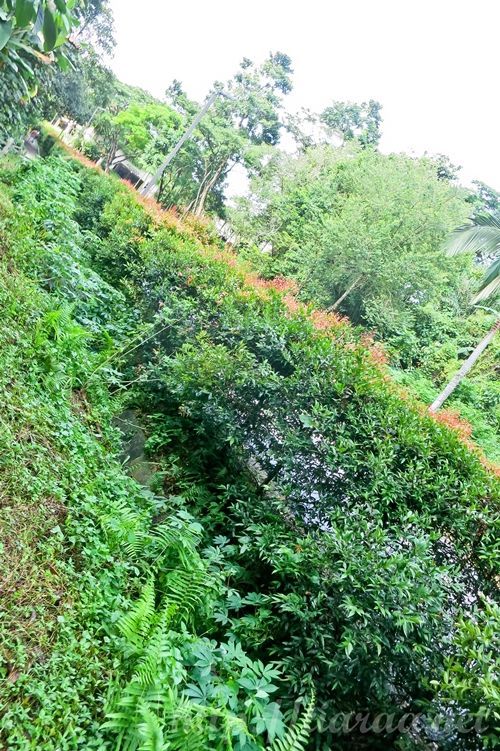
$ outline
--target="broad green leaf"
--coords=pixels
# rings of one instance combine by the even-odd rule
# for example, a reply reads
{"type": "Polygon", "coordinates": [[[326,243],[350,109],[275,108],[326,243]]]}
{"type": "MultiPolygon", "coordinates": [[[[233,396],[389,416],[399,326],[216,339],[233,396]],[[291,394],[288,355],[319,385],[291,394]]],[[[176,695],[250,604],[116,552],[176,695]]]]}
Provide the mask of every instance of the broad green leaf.
{"type": "Polygon", "coordinates": [[[44,50],[47,52],[54,49],[58,37],[57,27],[54,15],[47,7],[45,10],[43,24],[44,50]]]}
{"type": "Polygon", "coordinates": [[[73,67],[69,59],[60,50],[57,54],[57,65],[64,73],[73,68],[73,67]]]}
{"type": "Polygon", "coordinates": [[[35,8],[33,0],[17,0],[15,12],[16,24],[19,27],[25,27],[34,19],[35,15],[35,8]]]}
{"type": "Polygon", "coordinates": [[[0,51],[4,48],[9,40],[12,32],[12,21],[0,21],[0,51]]]}

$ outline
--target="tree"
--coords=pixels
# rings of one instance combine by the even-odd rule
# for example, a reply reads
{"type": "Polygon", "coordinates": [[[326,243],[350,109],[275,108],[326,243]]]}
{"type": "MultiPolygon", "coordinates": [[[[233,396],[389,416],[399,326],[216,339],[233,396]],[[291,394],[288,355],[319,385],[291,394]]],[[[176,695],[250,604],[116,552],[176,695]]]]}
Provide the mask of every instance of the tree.
{"type": "MultiPolygon", "coordinates": [[[[472,301],[472,304],[494,298],[500,289],[500,220],[490,213],[489,215],[477,216],[474,224],[461,227],[451,237],[447,248],[450,255],[467,252],[473,252],[482,259],[493,259],[480,285],[479,290],[472,301]]],[[[493,326],[472,352],[455,375],[435,400],[429,408],[431,412],[436,412],[474,366],[484,351],[500,329],[500,316],[493,326]]]]}
{"type": "MultiPolygon", "coordinates": [[[[182,134],[186,126],[185,118],[169,105],[153,102],[134,102],[118,113],[102,112],[95,119],[96,142],[108,167],[116,159],[116,155],[119,150],[138,167],[149,172],[154,172],[160,165],[165,154],[171,150],[182,134]]],[[[195,176],[200,158],[199,148],[196,142],[188,142],[178,155],[173,165],[164,173],[157,198],[166,207],[177,205],[187,205],[195,199],[198,189],[198,184],[195,176]]]]}
{"type": "Polygon", "coordinates": [[[182,132],[183,118],[172,108],[162,104],[156,104],[142,105],[134,103],[114,116],[114,123],[121,130],[120,148],[144,168],[151,170],[156,168],[161,160],[161,155],[173,145],[182,132]]]}
{"type": "Polygon", "coordinates": [[[116,43],[114,36],[114,19],[112,11],[109,5],[109,0],[86,0],[85,4],[79,10],[80,25],[76,35],[79,42],[85,42],[86,46],[90,45],[95,49],[108,55],[112,53],[116,43]]]}
{"type": "Polygon", "coordinates": [[[432,158],[432,160],[436,167],[436,174],[439,179],[448,181],[452,183],[458,179],[458,175],[462,167],[454,164],[445,154],[438,154],[432,158]]]}
{"type": "Polygon", "coordinates": [[[47,103],[44,107],[52,113],[67,116],[83,125],[87,124],[95,115],[96,111],[113,107],[116,96],[116,80],[114,74],[102,63],[98,54],[91,45],[85,44],[76,51],[71,51],[72,68],[66,72],[56,69],[52,71],[51,79],[44,93],[47,103]]]}
{"type": "MultiPolygon", "coordinates": [[[[196,171],[198,190],[189,207],[198,216],[203,212],[209,195],[223,183],[231,170],[239,162],[250,168],[256,147],[266,145],[276,145],[279,141],[282,124],[280,118],[282,96],[291,92],[291,59],[286,55],[279,52],[270,55],[260,67],[256,67],[252,61],[244,58],[237,73],[223,88],[226,95],[218,98],[211,109],[199,124],[195,138],[200,148],[200,156],[196,171]]],[[[188,99],[178,82],[174,81],[167,93],[167,97],[175,108],[190,120],[200,107],[188,99]]],[[[215,86],[223,87],[220,83],[215,86]]]]}
{"type": "Polygon", "coordinates": [[[120,144],[124,137],[120,126],[109,112],[101,112],[95,120],[94,129],[96,136],[96,142],[101,151],[105,171],[108,172],[115,161],[120,144]]]}
{"type": "Polygon", "coordinates": [[[476,190],[470,194],[470,202],[474,208],[471,218],[473,222],[479,216],[486,214],[493,215],[500,219],[500,193],[484,183],[480,181],[474,180],[473,184],[476,190]]]}
{"type": "Polygon", "coordinates": [[[268,272],[295,276],[307,297],[326,307],[339,308],[357,323],[366,323],[368,310],[377,299],[397,310],[411,310],[433,299],[443,287],[456,284],[450,280],[464,264],[447,262],[440,246],[447,233],[466,216],[468,208],[461,190],[437,179],[434,165],[428,160],[419,160],[394,155],[386,156],[353,143],[341,148],[326,145],[311,147],[298,157],[280,154],[267,166],[266,171],[252,182],[252,198],[244,211],[248,241],[258,243],[268,240],[272,246],[271,254],[267,253],[268,272]]]}
{"type": "Polygon", "coordinates": [[[380,113],[381,109],[381,104],[373,99],[360,104],[349,102],[334,102],[321,113],[320,121],[341,138],[343,143],[349,141],[356,140],[363,146],[377,146],[380,139],[380,128],[382,120],[380,113]]]}

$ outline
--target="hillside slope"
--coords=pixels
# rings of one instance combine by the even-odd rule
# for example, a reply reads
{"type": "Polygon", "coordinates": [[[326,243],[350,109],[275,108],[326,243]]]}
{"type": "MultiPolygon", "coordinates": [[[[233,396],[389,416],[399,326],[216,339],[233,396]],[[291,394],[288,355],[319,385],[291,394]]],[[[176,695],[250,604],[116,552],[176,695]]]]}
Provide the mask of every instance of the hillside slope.
{"type": "Polygon", "coordinates": [[[456,433],[428,416],[393,385],[372,348],[340,320],[311,313],[241,269],[204,224],[157,211],[118,182],[58,154],[28,164],[4,163],[0,199],[2,327],[1,482],[2,545],[1,700],[0,740],[7,749],[187,749],[332,748],[418,748],[437,732],[424,720],[412,729],[375,720],[384,712],[399,718],[417,710],[449,718],[448,730],[437,735],[438,748],[481,748],[498,737],[494,727],[500,705],[494,687],[496,664],[499,482],[456,433]],[[145,452],[128,475],[120,460],[121,438],[114,418],[125,410],[145,439],[145,452]],[[343,721],[351,712],[370,716],[366,727],[343,721]],[[307,704],[294,731],[286,733],[296,717],[297,702],[307,704]],[[464,715],[476,729],[466,734],[459,727],[464,715]],[[316,696],[314,732],[309,731],[312,697],[316,696]]]}

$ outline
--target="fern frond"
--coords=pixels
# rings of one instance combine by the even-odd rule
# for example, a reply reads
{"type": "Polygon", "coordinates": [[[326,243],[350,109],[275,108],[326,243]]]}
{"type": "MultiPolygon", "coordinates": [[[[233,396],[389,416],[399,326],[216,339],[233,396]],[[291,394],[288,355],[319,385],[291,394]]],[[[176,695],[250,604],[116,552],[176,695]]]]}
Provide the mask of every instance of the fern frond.
{"type": "Polygon", "coordinates": [[[171,639],[169,637],[168,628],[173,618],[176,607],[170,604],[164,608],[159,621],[146,645],[145,651],[138,663],[135,672],[134,677],[140,685],[145,686],[152,685],[155,681],[160,667],[164,665],[168,659],[172,654],[173,648],[171,639]]]}
{"type": "Polygon", "coordinates": [[[160,555],[166,552],[173,552],[177,554],[182,564],[186,568],[190,568],[193,561],[199,557],[196,548],[200,541],[200,533],[196,525],[176,516],[169,519],[156,527],[153,531],[153,538],[156,543],[157,550],[160,555]]]}
{"type": "Polygon", "coordinates": [[[176,606],[176,620],[188,622],[192,620],[196,611],[203,609],[209,595],[214,588],[214,579],[205,568],[201,567],[190,570],[178,569],[170,573],[165,580],[165,602],[176,606]]]}
{"type": "Polygon", "coordinates": [[[229,750],[233,748],[233,738],[236,736],[251,741],[255,739],[250,732],[245,721],[236,715],[224,710],[223,718],[225,742],[224,748],[229,750]]]}
{"type": "Polygon", "coordinates": [[[298,722],[289,729],[286,735],[283,739],[276,738],[270,747],[270,751],[305,751],[309,738],[313,717],[315,705],[315,693],[314,690],[302,716],[298,722]]]}
{"type": "Polygon", "coordinates": [[[118,700],[111,711],[106,714],[106,722],[102,725],[103,729],[109,730],[117,734],[117,743],[115,751],[137,751],[141,743],[140,725],[143,720],[142,710],[146,707],[152,713],[159,717],[163,714],[166,699],[165,688],[158,682],[146,689],[133,679],[124,687],[118,700]]]}
{"type": "Polygon", "coordinates": [[[118,629],[131,645],[137,648],[142,646],[145,638],[147,637],[153,624],[155,613],[155,590],[154,577],[151,577],[143,590],[139,599],[128,613],[123,616],[117,624],[118,629]]]}
{"type": "Polygon", "coordinates": [[[157,540],[167,549],[178,544],[179,536],[179,530],[173,528],[167,521],[153,528],[153,537],[157,540]]]}
{"type": "Polygon", "coordinates": [[[207,708],[196,705],[183,696],[179,696],[175,691],[169,690],[169,700],[166,704],[164,735],[171,748],[177,751],[206,751],[214,748],[209,736],[210,726],[207,708]]]}
{"type": "Polygon", "coordinates": [[[168,553],[176,555],[184,568],[189,568],[192,562],[198,555],[196,550],[188,538],[183,538],[183,530],[178,528],[173,528],[166,522],[155,529],[152,538],[155,545],[155,553],[158,559],[168,553]]]}
{"type": "Polygon", "coordinates": [[[139,710],[142,721],[138,724],[138,733],[141,739],[141,743],[139,747],[138,751],[166,751],[172,748],[170,744],[164,738],[162,724],[158,716],[145,704],[141,704],[139,710]]]}
{"type": "Polygon", "coordinates": [[[105,514],[101,516],[101,523],[105,531],[110,534],[123,544],[134,539],[135,536],[140,536],[144,527],[144,518],[137,511],[132,508],[123,500],[116,500],[113,504],[111,509],[105,514]]]}
{"type": "Polygon", "coordinates": [[[144,556],[145,551],[151,544],[152,540],[152,536],[140,530],[128,532],[127,538],[123,545],[123,549],[128,558],[136,560],[144,556]]]}

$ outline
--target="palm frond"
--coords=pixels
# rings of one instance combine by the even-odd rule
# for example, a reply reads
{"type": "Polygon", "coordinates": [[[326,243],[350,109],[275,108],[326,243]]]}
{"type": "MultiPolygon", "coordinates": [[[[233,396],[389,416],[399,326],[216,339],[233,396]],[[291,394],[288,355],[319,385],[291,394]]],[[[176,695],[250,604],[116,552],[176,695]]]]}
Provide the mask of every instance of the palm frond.
{"type": "Polygon", "coordinates": [[[468,225],[457,229],[445,243],[445,249],[448,255],[453,256],[461,253],[470,252],[476,254],[482,254],[487,257],[500,252],[500,226],[468,225]]]}
{"type": "Polygon", "coordinates": [[[492,227],[496,228],[500,231],[500,219],[493,214],[488,212],[478,215],[474,219],[474,224],[482,226],[492,227]]]}
{"type": "Polygon", "coordinates": [[[494,296],[500,288],[500,220],[491,213],[476,217],[474,225],[466,225],[459,228],[451,235],[445,244],[445,249],[448,255],[454,255],[465,252],[472,252],[484,260],[494,258],[481,283],[478,293],[472,301],[472,305],[494,296]]]}
{"type": "Polygon", "coordinates": [[[493,278],[489,284],[483,285],[486,283],[483,283],[482,287],[478,294],[472,299],[472,304],[475,304],[479,302],[495,296],[500,290],[500,274],[493,278]]]}

